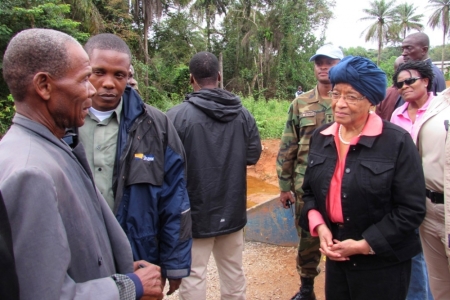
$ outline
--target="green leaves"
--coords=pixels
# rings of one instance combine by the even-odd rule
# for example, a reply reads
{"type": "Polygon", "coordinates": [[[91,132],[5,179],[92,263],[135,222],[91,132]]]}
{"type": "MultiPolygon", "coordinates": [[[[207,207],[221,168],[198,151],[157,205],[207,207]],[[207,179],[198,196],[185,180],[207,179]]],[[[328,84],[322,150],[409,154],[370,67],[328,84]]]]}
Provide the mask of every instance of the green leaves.
{"type": "Polygon", "coordinates": [[[14,103],[13,99],[11,95],[10,95],[5,99],[1,99],[0,97],[0,139],[1,139],[8,129],[10,127],[12,119],[15,113],[14,103]]]}

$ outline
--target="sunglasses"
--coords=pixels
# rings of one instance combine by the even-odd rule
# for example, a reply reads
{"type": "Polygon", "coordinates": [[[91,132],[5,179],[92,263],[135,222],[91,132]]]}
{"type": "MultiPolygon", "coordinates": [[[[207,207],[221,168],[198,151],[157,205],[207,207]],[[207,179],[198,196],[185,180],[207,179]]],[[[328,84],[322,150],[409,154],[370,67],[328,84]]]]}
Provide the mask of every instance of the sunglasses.
{"type": "Polygon", "coordinates": [[[406,80],[400,82],[396,82],[395,85],[398,88],[396,89],[401,89],[403,86],[405,84],[409,86],[413,84],[419,79],[421,79],[421,77],[412,77],[408,79],[404,79],[406,80]]]}

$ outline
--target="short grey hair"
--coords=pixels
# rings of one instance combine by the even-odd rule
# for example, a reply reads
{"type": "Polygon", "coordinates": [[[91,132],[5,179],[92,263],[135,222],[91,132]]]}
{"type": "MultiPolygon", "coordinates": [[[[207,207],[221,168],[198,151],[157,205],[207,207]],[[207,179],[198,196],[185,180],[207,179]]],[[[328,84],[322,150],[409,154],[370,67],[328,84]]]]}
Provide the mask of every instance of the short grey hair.
{"type": "Polygon", "coordinates": [[[32,84],[32,80],[35,74],[39,72],[47,72],[52,76],[56,78],[60,78],[64,76],[70,65],[70,58],[67,51],[67,43],[74,43],[79,44],[74,38],[62,32],[50,29],[38,29],[28,29],[20,32],[12,38],[6,49],[3,60],[3,76],[15,101],[20,102],[24,100],[26,96],[27,87],[32,84]]]}

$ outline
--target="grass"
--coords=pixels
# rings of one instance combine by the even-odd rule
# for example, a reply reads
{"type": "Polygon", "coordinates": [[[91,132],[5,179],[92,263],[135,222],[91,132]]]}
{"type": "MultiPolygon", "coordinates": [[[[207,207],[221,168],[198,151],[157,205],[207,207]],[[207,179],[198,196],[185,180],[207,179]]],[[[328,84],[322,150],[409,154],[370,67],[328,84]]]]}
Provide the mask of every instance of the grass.
{"type": "Polygon", "coordinates": [[[244,106],[248,109],[255,119],[260,133],[261,139],[277,139],[281,138],[284,128],[286,121],[288,109],[291,101],[281,100],[272,100],[266,101],[262,100],[256,101],[250,98],[242,98],[242,102],[244,106]]]}

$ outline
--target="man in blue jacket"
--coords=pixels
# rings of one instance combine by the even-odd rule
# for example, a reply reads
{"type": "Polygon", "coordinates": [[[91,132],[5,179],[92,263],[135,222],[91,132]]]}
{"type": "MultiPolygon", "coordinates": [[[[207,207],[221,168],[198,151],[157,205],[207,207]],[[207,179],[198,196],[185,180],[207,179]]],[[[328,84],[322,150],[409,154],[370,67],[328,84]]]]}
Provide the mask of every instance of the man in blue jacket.
{"type": "Polygon", "coordinates": [[[242,266],[243,236],[243,228],[246,224],[246,166],[256,164],[261,154],[261,143],[255,119],[242,105],[238,96],[217,87],[220,77],[218,59],[210,52],[201,52],[194,55],[189,64],[190,80],[194,92],[187,95],[183,103],[169,110],[166,114],[173,122],[185,148],[188,165],[188,178],[187,187],[192,209],[192,229],[193,239],[191,275],[184,279],[180,287],[180,298],[184,300],[206,300],[206,282],[207,264],[212,251],[219,271],[221,299],[245,300],[246,282],[242,266]]]}
{"type": "Polygon", "coordinates": [[[85,147],[88,160],[96,185],[107,201],[125,232],[132,246],[134,260],[146,260],[160,266],[164,285],[165,277],[169,279],[170,289],[168,293],[173,293],[179,286],[182,278],[189,275],[191,260],[191,225],[190,206],[186,188],[185,155],[182,144],[172,124],[163,113],[151,106],[144,104],[137,92],[127,84],[131,60],[130,50],[123,40],[112,34],[100,34],[90,38],[84,47],[89,56],[92,72],[89,80],[98,92],[92,99],[92,106],[83,126],[79,130],[79,138],[85,147]]]}

